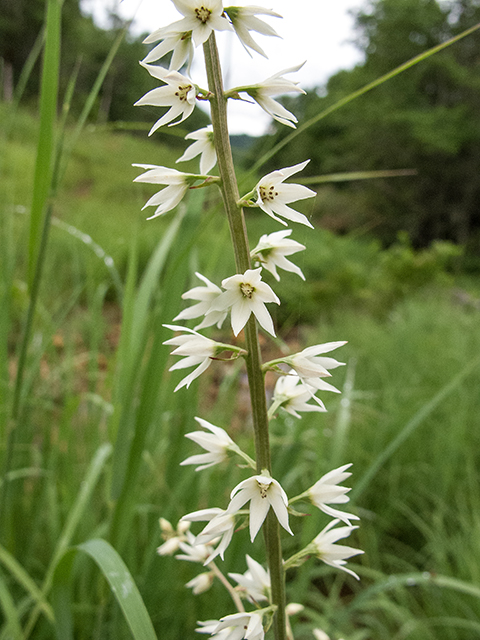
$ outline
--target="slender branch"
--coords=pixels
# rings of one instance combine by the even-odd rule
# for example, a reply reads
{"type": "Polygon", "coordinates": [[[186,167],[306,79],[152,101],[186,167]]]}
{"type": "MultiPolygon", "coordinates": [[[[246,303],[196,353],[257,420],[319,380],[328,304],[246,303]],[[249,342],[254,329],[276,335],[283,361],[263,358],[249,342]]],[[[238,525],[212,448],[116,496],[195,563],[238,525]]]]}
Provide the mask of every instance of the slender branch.
{"type": "Polygon", "coordinates": [[[209,567],[215,575],[222,583],[225,587],[229,593],[239,613],[240,612],[245,612],[245,609],[241,600],[240,596],[224,575],[213,561],[209,565],[209,567]]]}
{"type": "MultiPolygon", "coordinates": [[[[243,211],[239,205],[239,193],[234,168],[228,129],[226,102],[223,86],[221,67],[214,32],[204,45],[204,49],[209,91],[213,94],[210,101],[218,168],[221,180],[220,187],[229,224],[234,251],[237,271],[242,274],[251,267],[249,247],[243,211]]],[[[271,466],[267,409],[264,380],[261,364],[261,357],[256,320],[252,314],[245,327],[245,337],[248,354],[245,358],[249,383],[255,442],[257,474],[266,469],[271,472],[271,466]]],[[[270,510],[263,527],[272,587],[272,600],[276,610],[273,622],[276,640],[286,640],[285,587],[279,524],[275,514],[270,510]]]]}

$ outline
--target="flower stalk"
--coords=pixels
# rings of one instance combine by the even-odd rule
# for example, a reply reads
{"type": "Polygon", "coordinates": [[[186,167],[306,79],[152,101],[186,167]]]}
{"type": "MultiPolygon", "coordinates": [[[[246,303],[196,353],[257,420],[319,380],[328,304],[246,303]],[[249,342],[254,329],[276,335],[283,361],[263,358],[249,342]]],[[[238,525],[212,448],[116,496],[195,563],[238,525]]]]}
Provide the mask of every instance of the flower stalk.
{"type": "MultiPolygon", "coordinates": [[[[234,168],[228,130],[226,102],[223,86],[221,67],[214,32],[203,45],[204,51],[209,91],[213,94],[210,99],[212,121],[219,174],[221,179],[220,187],[231,234],[237,272],[241,274],[251,268],[250,254],[243,210],[238,206],[239,194],[234,168]]],[[[245,326],[245,337],[248,354],[245,358],[249,383],[253,420],[257,469],[259,474],[264,470],[271,472],[271,466],[267,407],[256,321],[252,313],[245,326]]],[[[272,587],[272,601],[276,608],[273,624],[276,640],[286,640],[285,584],[280,537],[280,526],[274,513],[270,509],[263,527],[272,587]]]]}

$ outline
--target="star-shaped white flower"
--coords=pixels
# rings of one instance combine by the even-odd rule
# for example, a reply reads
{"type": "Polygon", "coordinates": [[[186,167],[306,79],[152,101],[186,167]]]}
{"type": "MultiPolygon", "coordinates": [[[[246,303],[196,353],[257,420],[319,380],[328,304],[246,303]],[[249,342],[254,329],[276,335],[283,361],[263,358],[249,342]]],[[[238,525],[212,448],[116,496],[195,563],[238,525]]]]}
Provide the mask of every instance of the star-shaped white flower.
{"type": "Polygon", "coordinates": [[[282,16],[272,10],[267,9],[257,6],[248,6],[244,7],[234,6],[225,8],[225,12],[229,17],[237,35],[245,49],[250,54],[249,48],[254,50],[266,58],[268,57],[258,44],[254,40],[250,34],[250,31],[254,31],[263,35],[279,37],[275,30],[269,25],[262,20],[256,17],[256,15],[269,15],[275,17],[281,18],[282,16]]]}
{"type": "Polygon", "coordinates": [[[253,541],[264,521],[271,505],[281,526],[293,536],[288,520],[288,513],[287,509],[288,501],[287,495],[279,483],[271,477],[268,471],[264,470],[261,475],[254,476],[238,484],[232,491],[230,496],[231,500],[226,513],[237,513],[245,503],[250,502],[249,519],[249,526],[251,541],[253,541]]]}
{"type": "Polygon", "coordinates": [[[146,94],[135,103],[135,106],[146,105],[164,107],[170,107],[169,111],[164,114],[153,126],[148,135],[152,135],[159,127],[169,123],[169,127],[182,122],[194,111],[196,100],[197,88],[189,79],[178,72],[171,70],[169,71],[159,66],[141,63],[148,71],[152,76],[164,82],[165,86],[153,89],[146,94]],[[176,122],[171,122],[179,117],[181,118],[176,122]]]}
{"type": "Polygon", "coordinates": [[[196,595],[200,594],[209,590],[213,583],[214,578],[214,574],[210,571],[208,572],[204,572],[198,575],[188,582],[185,586],[192,589],[193,594],[196,595]]]}
{"type": "Polygon", "coordinates": [[[186,532],[187,540],[179,542],[179,547],[183,554],[177,554],[175,557],[182,560],[203,564],[213,551],[213,547],[207,544],[199,544],[196,539],[196,537],[189,531],[186,532]]]}
{"type": "Polygon", "coordinates": [[[228,627],[224,628],[217,633],[214,632],[215,628],[219,625],[219,620],[209,620],[205,621],[196,621],[201,626],[195,630],[198,633],[206,634],[210,634],[214,640],[226,640],[230,634],[233,627],[228,627]]]}
{"type": "Polygon", "coordinates": [[[171,325],[162,325],[174,331],[185,332],[181,335],[179,335],[164,342],[165,345],[176,345],[177,347],[172,353],[172,355],[184,356],[184,360],[179,361],[170,368],[169,371],[191,367],[197,365],[197,368],[184,378],[176,387],[174,392],[185,386],[188,388],[193,380],[200,376],[210,365],[212,360],[222,352],[228,350],[234,352],[233,358],[237,357],[245,351],[235,346],[216,342],[203,336],[195,331],[186,327],[171,325]]]}
{"type": "Polygon", "coordinates": [[[189,522],[179,522],[176,530],[174,530],[170,522],[164,518],[160,518],[159,522],[162,534],[162,538],[166,541],[162,545],[157,548],[157,553],[162,556],[167,555],[171,555],[177,551],[181,542],[185,542],[187,540],[186,533],[188,531],[190,524],[189,522]]]}
{"type": "Polygon", "coordinates": [[[288,220],[303,224],[309,227],[313,228],[313,226],[304,215],[287,206],[290,203],[316,196],[314,191],[303,185],[289,183],[285,184],[284,180],[296,173],[303,170],[310,160],[308,160],[299,164],[269,173],[260,180],[256,186],[257,199],[254,205],[259,207],[271,217],[282,224],[286,225],[286,223],[276,216],[280,216],[288,220]]]}
{"type": "Polygon", "coordinates": [[[343,526],[336,529],[332,529],[339,523],[339,519],[335,519],[326,526],[316,537],[309,546],[314,554],[328,565],[342,570],[350,574],[359,581],[359,576],[354,572],[345,566],[347,558],[363,553],[364,551],[347,546],[334,544],[339,540],[348,537],[352,531],[359,527],[353,526],[343,526]]]}
{"type": "Polygon", "coordinates": [[[315,388],[302,382],[298,376],[292,371],[286,375],[279,378],[276,383],[271,406],[269,410],[269,415],[272,416],[280,406],[294,417],[301,418],[298,412],[326,412],[326,409],[322,401],[314,395],[316,390],[315,388]],[[317,403],[311,404],[307,403],[312,399],[317,403]]]}
{"type": "Polygon", "coordinates": [[[243,612],[226,616],[220,619],[219,624],[214,628],[212,636],[216,640],[222,639],[223,640],[264,640],[264,631],[262,621],[262,616],[256,612],[243,612]],[[219,636],[218,634],[227,628],[230,632],[226,635],[219,636]]]}
{"type": "Polygon", "coordinates": [[[222,462],[228,458],[228,451],[236,445],[223,428],[217,427],[203,419],[196,417],[195,420],[203,427],[212,433],[206,433],[203,431],[197,431],[185,434],[185,436],[204,448],[208,453],[193,455],[179,464],[184,465],[198,464],[196,471],[202,470],[222,462]]]}
{"type": "Polygon", "coordinates": [[[345,364],[330,357],[326,357],[320,354],[327,353],[340,347],[346,344],[346,341],[336,341],[312,346],[307,348],[300,352],[287,357],[283,360],[294,369],[303,381],[314,386],[314,379],[321,377],[330,377],[329,371],[345,364]]]}
{"type": "Polygon", "coordinates": [[[213,30],[233,30],[227,19],[223,15],[223,6],[221,0],[171,0],[177,9],[185,18],[170,25],[170,27],[183,31],[192,31],[192,36],[196,46],[204,43],[209,37],[213,30]]]}
{"type": "Polygon", "coordinates": [[[197,511],[183,516],[182,520],[192,522],[203,521],[207,521],[208,523],[196,538],[196,544],[215,544],[220,540],[219,544],[216,548],[206,559],[204,563],[206,565],[219,555],[224,561],[224,553],[231,541],[235,528],[235,515],[219,508],[210,508],[197,511]]]}
{"type": "Polygon", "coordinates": [[[272,273],[276,280],[280,280],[276,267],[295,273],[305,280],[305,276],[300,268],[288,260],[285,256],[291,255],[297,252],[304,250],[305,246],[287,237],[291,235],[292,229],[272,233],[261,237],[258,244],[251,252],[251,257],[254,263],[258,264],[272,273]]]}
{"type": "Polygon", "coordinates": [[[195,275],[204,282],[206,286],[197,286],[181,295],[182,299],[189,299],[198,300],[198,303],[185,309],[173,319],[174,321],[191,319],[205,316],[204,320],[195,327],[195,331],[216,324],[220,329],[229,311],[211,311],[211,306],[213,302],[223,292],[220,288],[200,273],[196,272],[195,275]]]}
{"type": "Polygon", "coordinates": [[[148,64],[162,58],[172,50],[172,54],[169,66],[169,70],[177,71],[185,64],[187,64],[187,73],[190,73],[190,68],[193,57],[194,48],[192,41],[192,33],[189,31],[185,32],[174,28],[170,25],[156,30],[143,41],[144,44],[150,44],[158,41],[162,41],[151,50],[142,62],[148,64]]]}
{"type": "Polygon", "coordinates": [[[229,94],[242,92],[246,93],[267,113],[276,120],[285,125],[295,128],[295,123],[298,121],[294,114],[289,111],[271,96],[287,94],[288,93],[306,93],[296,85],[299,84],[283,78],[283,74],[291,73],[297,71],[302,67],[304,63],[301,64],[284,70],[268,78],[257,85],[242,87],[230,91],[229,94]]]}
{"type": "Polygon", "coordinates": [[[269,572],[264,569],[259,563],[254,560],[247,554],[246,558],[248,569],[244,574],[232,573],[227,574],[241,586],[241,592],[245,595],[250,602],[255,603],[262,601],[269,601],[271,592],[271,582],[269,572]]]}
{"type": "Polygon", "coordinates": [[[346,471],[351,465],[351,463],[342,466],[329,472],[320,478],[306,493],[313,504],[329,516],[343,521],[346,525],[350,526],[350,519],[359,520],[358,516],[344,512],[328,506],[328,504],[343,504],[348,502],[350,498],[346,495],[350,490],[350,488],[338,486],[352,474],[346,471]]]}
{"type": "Polygon", "coordinates": [[[253,270],[249,269],[243,274],[237,274],[222,281],[222,286],[226,291],[216,298],[210,307],[211,311],[231,311],[231,325],[236,337],[242,329],[253,312],[259,323],[266,331],[275,336],[272,318],[265,307],[265,303],[275,302],[280,305],[280,301],[269,285],[261,281],[261,267],[253,270]]]}
{"type": "Polygon", "coordinates": [[[190,133],[185,136],[185,139],[192,139],[196,141],[185,150],[184,154],[175,162],[187,161],[192,159],[198,155],[200,155],[200,173],[203,175],[207,175],[211,169],[216,165],[216,153],[214,143],[214,133],[211,125],[206,127],[190,133]]]}
{"type": "Polygon", "coordinates": [[[312,395],[319,390],[340,393],[339,389],[328,383],[323,378],[332,376],[329,371],[345,364],[337,361],[334,358],[321,356],[320,354],[326,353],[342,346],[347,343],[344,341],[339,341],[316,345],[309,347],[298,353],[267,362],[263,366],[264,370],[272,369],[278,371],[278,365],[286,364],[293,369],[305,385],[312,390],[312,395]]]}
{"type": "Polygon", "coordinates": [[[134,182],[141,182],[154,184],[167,185],[166,187],[152,196],[142,208],[142,210],[150,206],[157,206],[155,213],[147,219],[152,219],[172,210],[180,203],[189,187],[198,180],[197,176],[180,172],[176,170],[161,166],[145,164],[134,164],[131,166],[142,168],[145,172],[134,179],[134,182]]]}

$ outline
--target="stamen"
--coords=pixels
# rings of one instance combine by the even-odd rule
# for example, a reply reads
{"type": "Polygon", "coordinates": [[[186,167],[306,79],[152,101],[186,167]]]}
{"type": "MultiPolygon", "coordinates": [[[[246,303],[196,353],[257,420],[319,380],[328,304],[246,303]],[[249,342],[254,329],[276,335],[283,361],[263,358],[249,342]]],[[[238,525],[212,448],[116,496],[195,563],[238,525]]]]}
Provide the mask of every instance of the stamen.
{"type": "Polygon", "coordinates": [[[248,298],[251,299],[255,290],[254,286],[253,288],[249,283],[242,283],[240,286],[243,295],[248,298]]]}
{"type": "Polygon", "coordinates": [[[195,8],[195,13],[198,20],[204,24],[207,22],[211,14],[211,10],[210,10],[206,8],[202,5],[201,7],[197,8],[195,8]]]}

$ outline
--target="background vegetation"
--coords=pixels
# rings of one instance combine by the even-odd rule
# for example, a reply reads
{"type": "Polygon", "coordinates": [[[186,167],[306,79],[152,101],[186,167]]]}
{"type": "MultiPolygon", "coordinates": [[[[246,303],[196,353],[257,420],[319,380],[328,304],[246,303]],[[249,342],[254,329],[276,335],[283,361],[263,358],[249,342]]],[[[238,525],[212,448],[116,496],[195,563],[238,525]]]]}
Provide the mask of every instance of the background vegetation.
{"type": "MultiPolygon", "coordinates": [[[[152,637],[131,612],[119,608],[113,594],[126,582],[112,583],[112,572],[124,576],[121,557],[139,590],[158,637],[175,640],[191,634],[197,620],[223,615],[230,605],[219,586],[196,598],[184,587],[196,568],[154,552],[160,543],[159,516],[175,521],[186,512],[226,502],[226,488],[243,479],[241,469],[217,468],[198,474],[177,464],[193,452],[183,433],[193,430],[195,414],[232,429],[239,443],[249,447],[249,409],[240,369],[214,364],[189,392],[172,393],[179,375],[167,373],[169,358],[164,327],[181,308],[180,294],[193,284],[195,269],[217,282],[234,269],[217,197],[193,191],[183,207],[165,218],[146,223],[141,208],[152,190],[133,182],[132,162],[172,165],[183,147],[184,129],[146,139],[146,125],[136,124],[139,135],[115,129],[116,121],[143,117],[129,107],[149,87],[137,69],[141,43],[123,38],[98,95],[91,91],[109,54],[122,37],[122,25],[101,32],[71,0],[64,0],[58,109],[45,113],[39,59],[26,75],[44,19],[44,2],[3,2],[0,26],[0,55],[3,61],[0,154],[0,420],[2,447],[0,578],[1,638],[109,638],[152,637]],[[59,152],[68,163],[54,173],[42,202],[39,232],[32,225],[39,189],[38,164],[59,152]],[[50,232],[44,262],[35,262],[43,228],[50,232]],[[53,139],[42,143],[49,125],[53,139]]],[[[366,551],[353,566],[362,578],[360,584],[318,563],[305,564],[288,582],[289,599],[307,605],[295,626],[296,639],[311,638],[312,625],[325,629],[333,640],[469,640],[480,635],[480,526],[478,396],[480,365],[478,257],[478,37],[475,33],[318,122],[275,155],[271,166],[286,166],[312,155],[311,176],[338,172],[412,168],[418,175],[322,185],[311,214],[316,231],[296,229],[294,237],[308,247],[296,260],[308,278],[300,296],[294,276],[285,275],[275,289],[282,301],[276,316],[280,339],[264,345],[266,356],[320,342],[347,338],[343,356],[348,365],[334,374],[343,396],[325,398],[329,413],[295,420],[280,414],[274,424],[275,461],[285,489],[291,496],[332,467],[353,461],[352,502],[362,519],[354,545],[366,551]],[[307,444],[309,458],[299,457],[307,444]]],[[[480,20],[477,2],[436,3],[430,0],[379,0],[358,15],[358,36],[366,62],[331,79],[327,86],[290,105],[302,122],[369,81],[480,20]]],[[[299,535],[285,541],[292,551],[311,540],[325,523],[319,513],[305,518],[299,535]]],[[[244,571],[245,531],[236,534],[225,571],[244,571]]],[[[251,243],[272,227],[256,210],[247,212],[251,243]]],[[[280,130],[254,143],[255,160],[282,138],[280,130]]],[[[52,42],[56,22],[50,13],[46,38],[52,42]]],[[[256,178],[240,168],[240,178],[250,187],[256,178]]],[[[45,51],[44,75],[55,66],[45,51]]]]}

